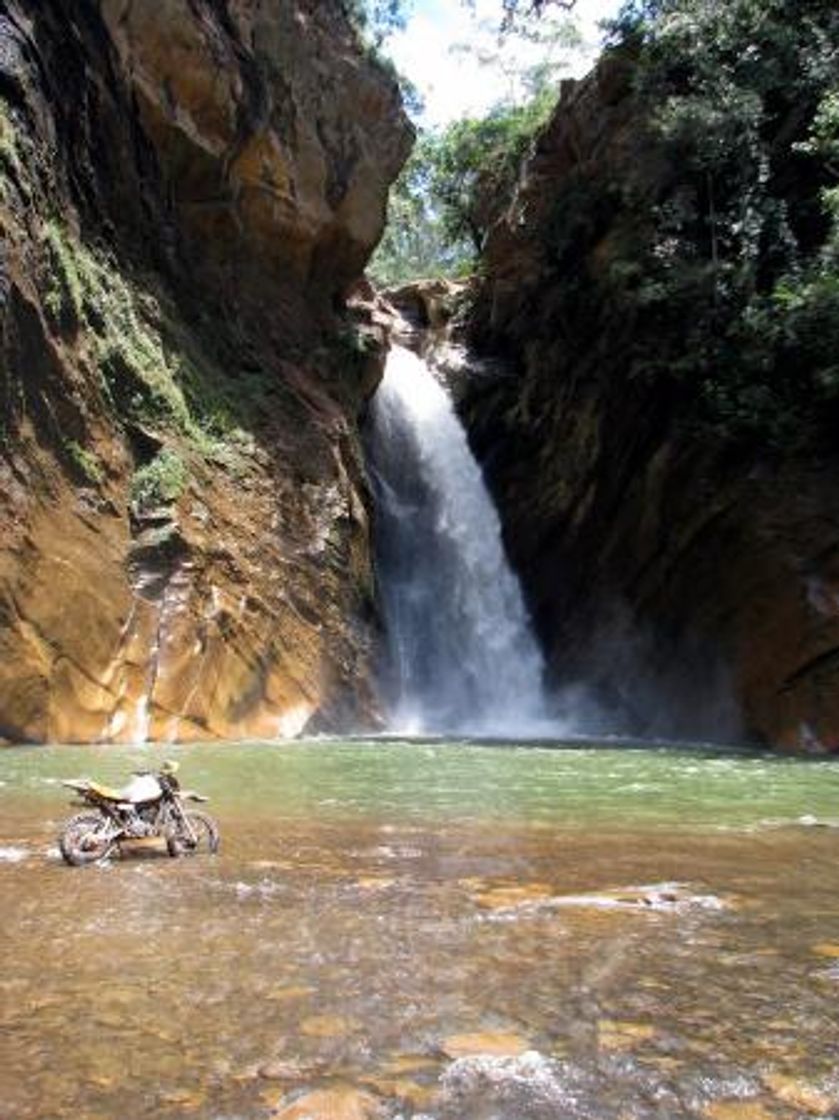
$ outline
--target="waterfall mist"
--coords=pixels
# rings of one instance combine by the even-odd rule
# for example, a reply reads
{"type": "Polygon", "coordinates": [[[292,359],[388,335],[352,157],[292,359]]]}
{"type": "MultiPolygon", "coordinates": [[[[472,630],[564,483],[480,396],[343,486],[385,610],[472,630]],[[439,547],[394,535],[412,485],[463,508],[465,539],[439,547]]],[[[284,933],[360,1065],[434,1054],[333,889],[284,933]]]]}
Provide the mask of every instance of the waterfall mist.
{"type": "Polygon", "coordinates": [[[372,402],[368,438],[368,460],[377,500],[376,545],[380,600],[387,634],[386,662],[382,668],[382,682],[392,727],[398,730],[527,736],[563,730],[548,720],[542,686],[543,660],[531,631],[520,589],[503,552],[500,522],[449,396],[420,357],[397,346],[389,355],[384,379],[372,402]]]}

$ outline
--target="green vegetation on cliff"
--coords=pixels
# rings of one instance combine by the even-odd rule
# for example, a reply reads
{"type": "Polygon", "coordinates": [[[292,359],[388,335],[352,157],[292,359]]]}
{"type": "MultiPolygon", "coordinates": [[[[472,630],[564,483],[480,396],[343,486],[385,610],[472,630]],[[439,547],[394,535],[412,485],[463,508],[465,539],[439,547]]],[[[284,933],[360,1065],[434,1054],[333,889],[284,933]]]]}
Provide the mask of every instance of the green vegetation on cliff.
{"type": "MultiPolygon", "coordinates": [[[[632,121],[628,148],[608,168],[580,166],[560,181],[545,236],[543,280],[553,291],[550,317],[571,351],[611,351],[631,379],[660,386],[662,394],[677,401],[685,424],[738,443],[762,442],[781,449],[824,438],[839,416],[839,49],[839,10],[826,0],[732,0],[724,5],[698,0],[630,0],[612,27],[611,63],[629,76],[632,121]]],[[[500,103],[485,119],[463,119],[438,132],[424,132],[391,195],[389,226],[370,267],[377,282],[394,283],[422,276],[463,274],[479,262],[489,232],[506,210],[516,189],[522,164],[550,113],[558,92],[555,72],[533,76],[530,99],[500,103]]],[[[532,6],[505,3],[508,20],[532,6]]],[[[394,19],[399,5],[386,6],[394,19]]]]}
{"type": "Polygon", "coordinates": [[[455,276],[471,271],[478,259],[488,231],[510,202],[523,157],[528,153],[533,138],[553,107],[556,93],[544,83],[525,104],[501,103],[484,119],[464,118],[439,131],[422,133],[412,155],[392,191],[388,226],[370,269],[376,281],[388,284],[434,275],[455,276]]]}
{"type": "Polygon", "coordinates": [[[600,349],[620,348],[628,377],[658,383],[684,403],[687,419],[726,438],[789,447],[828,433],[839,415],[839,67],[839,9],[823,0],[735,0],[722,6],[699,0],[654,0],[627,5],[614,29],[616,55],[630,60],[635,119],[643,122],[643,143],[615,176],[593,180],[582,168],[561,183],[545,255],[557,288],[556,319],[577,324],[579,346],[598,336],[600,349]]]}
{"type": "Polygon", "coordinates": [[[169,504],[176,501],[185,490],[189,476],[187,467],[182,458],[173,450],[164,448],[148,463],[135,472],[132,482],[131,496],[134,503],[141,508],[169,504]]]}
{"type": "Polygon", "coordinates": [[[505,375],[471,379],[460,407],[497,500],[508,548],[545,647],[549,678],[559,682],[585,681],[605,706],[640,728],[695,735],[705,712],[716,721],[735,700],[746,733],[789,745],[836,749],[837,629],[832,591],[837,577],[835,433],[839,410],[839,7],[824,0],[660,0],[625,7],[603,58],[590,76],[564,89],[557,110],[539,135],[510,208],[488,237],[469,322],[471,340],[505,375]]]}

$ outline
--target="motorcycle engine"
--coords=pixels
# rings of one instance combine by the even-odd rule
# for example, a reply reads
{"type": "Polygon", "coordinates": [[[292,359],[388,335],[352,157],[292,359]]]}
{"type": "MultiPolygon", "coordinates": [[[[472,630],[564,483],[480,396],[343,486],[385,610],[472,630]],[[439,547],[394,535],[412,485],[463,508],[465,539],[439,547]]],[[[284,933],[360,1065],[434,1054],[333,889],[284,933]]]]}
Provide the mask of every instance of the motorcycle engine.
{"type": "Polygon", "coordinates": [[[133,806],[124,812],[127,829],[131,836],[138,837],[145,837],[153,834],[156,811],[153,805],[139,807],[133,806]]]}

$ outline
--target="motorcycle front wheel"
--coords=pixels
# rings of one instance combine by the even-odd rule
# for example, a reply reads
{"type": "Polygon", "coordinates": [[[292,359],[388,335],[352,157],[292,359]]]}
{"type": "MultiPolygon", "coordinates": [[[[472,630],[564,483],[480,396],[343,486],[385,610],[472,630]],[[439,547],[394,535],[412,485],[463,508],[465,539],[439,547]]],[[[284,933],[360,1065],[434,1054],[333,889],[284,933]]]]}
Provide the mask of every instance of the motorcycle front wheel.
{"type": "Polygon", "coordinates": [[[75,815],[65,825],[59,839],[59,846],[62,856],[67,863],[73,866],[81,866],[97,862],[105,858],[115,846],[115,842],[110,834],[109,820],[100,812],[92,811],[75,815]]]}
{"type": "Polygon", "coordinates": [[[166,838],[169,855],[173,857],[204,852],[215,854],[218,850],[220,842],[219,830],[215,821],[208,814],[198,811],[189,811],[184,814],[189,826],[181,824],[177,831],[166,838]],[[190,835],[190,830],[194,839],[190,835]]]}

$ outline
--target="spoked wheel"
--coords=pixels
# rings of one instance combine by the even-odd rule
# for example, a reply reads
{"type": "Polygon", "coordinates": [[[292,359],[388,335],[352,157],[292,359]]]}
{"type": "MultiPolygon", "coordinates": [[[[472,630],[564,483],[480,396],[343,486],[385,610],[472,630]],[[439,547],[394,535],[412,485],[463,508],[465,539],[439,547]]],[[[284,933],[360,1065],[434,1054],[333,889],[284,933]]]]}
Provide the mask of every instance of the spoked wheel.
{"type": "Polygon", "coordinates": [[[66,862],[74,866],[80,866],[97,862],[107,857],[116,845],[111,835],[109,820],[103,814],[96,812],[85,812],[72,817],[66,824],[59,839],[59,845],[62,856],[66,862]]]}
{"type": "Polygon", "coordinates": [[[207,814],[199,811],[189,811],[184,814],[186,823],[180,823],[177,829],[167,837],[167,846],[170,856],[174,857],[202,853],[214,854],[218,851],[220,839],[217,823],[207,814]]]}

